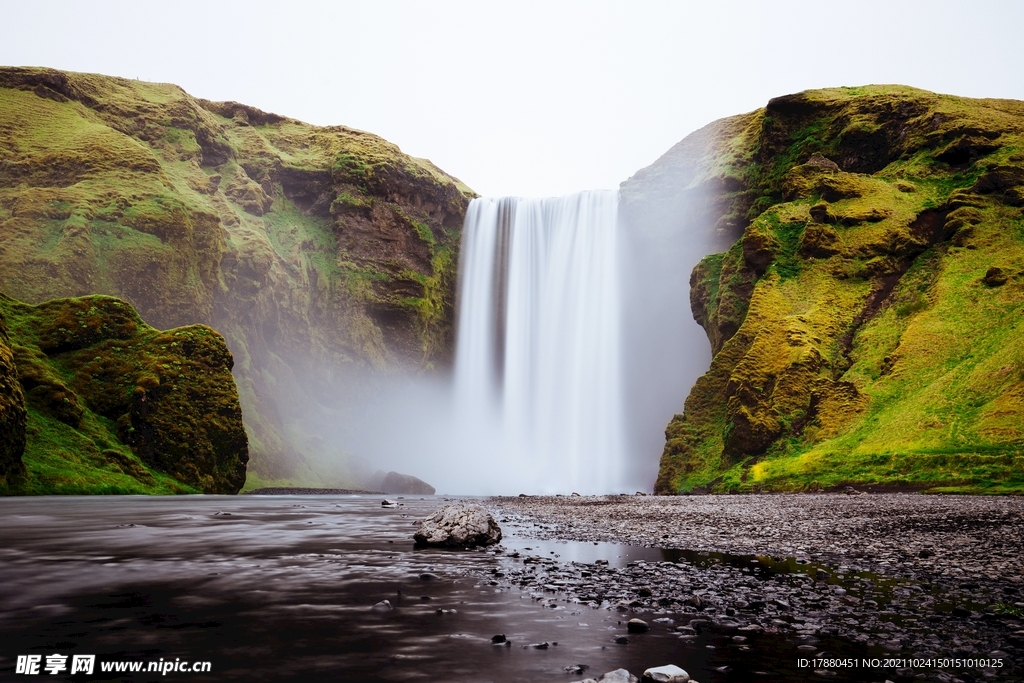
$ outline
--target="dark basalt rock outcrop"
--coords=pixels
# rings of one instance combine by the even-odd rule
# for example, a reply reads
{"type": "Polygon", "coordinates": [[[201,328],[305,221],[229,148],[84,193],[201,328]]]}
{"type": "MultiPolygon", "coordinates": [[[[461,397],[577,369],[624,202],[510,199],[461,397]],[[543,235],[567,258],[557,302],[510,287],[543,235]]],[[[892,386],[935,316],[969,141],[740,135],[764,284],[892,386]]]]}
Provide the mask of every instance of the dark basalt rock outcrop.
{"type": "Polygon", "coordinates": [[[732,237],[732,245],[702,260],[692,271],[690,296],[694,319],[705,329],[714,355],[710,369],[692,388],[683,412],[668,425],[656,492],[815,489],[849,483],[893,484],[961,491],[1024,491],[1021,475],[1024,453],[1024,378],[1016,361],[1022,339],[1015,329],[1024,316],[1024,238],[1021,210],[1024,185],[1024,103],[1004,100],[970,100],[896,86],[868,86],[806,92],[773,99],[763,110],[717,122],[694,134],[622,186],[626,210],[669,225],[672,210],[691,210],[698,194],[703,230],[732,237]]]}
{"type": "Polygon", "coordinates": [[[147,326],[127,303],[110,297],[96,296],[49,301],[32,307],[0,295],[0,311],[10,324],[10,347],[0,344],[0,371],[11,358],[16,374],[0,377],[0,406],[21,406],[20,450],[15,426],[4,428],[14,434],[8,459],[26,453],[25,481],[8,481],[8,493],[170,492],[187,490],[173,482],[207,493],[237,493],[245,483],[248,445],[231,368],[234,361],[221,336],[203,324],[160,331],[147,326]],[[174,481],[157,481],[154,472],[168,475],[174,481]],[[26,408],[29,416],[28,439],[24,438],[26,408]]]}

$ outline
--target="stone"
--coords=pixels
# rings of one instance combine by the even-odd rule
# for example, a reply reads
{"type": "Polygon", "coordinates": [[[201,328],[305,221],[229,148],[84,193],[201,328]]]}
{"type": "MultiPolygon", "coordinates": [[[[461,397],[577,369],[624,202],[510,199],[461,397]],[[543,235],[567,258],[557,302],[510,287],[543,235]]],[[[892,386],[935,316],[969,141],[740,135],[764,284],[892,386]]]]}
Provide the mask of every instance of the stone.
{"type": "Polygon", "coordinates": [[[643,683],[688,683],[690,676],[685,670],[677,666],[669,664],[662,666],[649,668],[644,671],[642,679],[643,683]]]}
{"type": "Polygon", "coordinates": [[[840,167],[835,162],[815,152],[807,161],[806,164],[812,166],[835,172],[840,172],[840,167]]]}
{"type": "Polygon", "coordinates": [[[597,683],[639,683],[639,679],[635,676],[631,674],[628,670],[620,668],[616,670],[605,673],[597,679],[597,683]]]}
{"type": "Polygon", "coordinates": [[[389,600],[385,599],[375,604],[373,607],[374,610],[383,611],[389,611],[394,608],[389,600]]]}
{"type": "Polygon", "coordinates": [[[829,211],[829,205],[826,203],[818,203],[811,207],[809,211],[812,221],[816,223],[828,223],[835,219],[834,218],[829,211]]]}
{"type": "Polygon", "coordinates": [[[1006,284],[1009,278],[1009,276],[1004,269],[996,266],[992,266],[987,271],[982,280],[984,284],[990,287],[998,287],[1006,284]]]}
{"type": "Polygon", "coordinates": [[[388,499],[384,499],[380,505],[385,508],[389,508],[398,507],[398,502],[394,501],[388,499]]]}
{"type": "Polygon", "coordinates": [[[643,633],[649,630],[649,625],[644,621],[634,617],[627,622],[627,631],[630,633],[643,633]]]}
{"type": "Polygon", "coordinates": [[[418,545],[441,547],[465,547],[486,546],[498,543],[502,537],[501,529],[490,513],[480,505],[468,503],[453,503],[442,507],[423,520],[419,529],[414,535],[414,539],[418,545]]]}
{"type": "Polygon", "coordinates": [[[393,471],[386,474],[380,484],[380,490],[388,494],[434,495],[436,491],[434,487],[414,476],[398,473],[393,471]]]}

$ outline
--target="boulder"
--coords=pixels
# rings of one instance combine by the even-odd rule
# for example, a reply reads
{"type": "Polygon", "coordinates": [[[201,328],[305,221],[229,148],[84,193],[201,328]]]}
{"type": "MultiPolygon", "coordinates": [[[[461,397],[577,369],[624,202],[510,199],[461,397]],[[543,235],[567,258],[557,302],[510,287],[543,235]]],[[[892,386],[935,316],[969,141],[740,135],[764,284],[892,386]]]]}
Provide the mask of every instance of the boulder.
{"type": "Polygon", "coordinates": [[[677,666],[671,664],[662,666],[649,668],[644,673],[642,679],[643,683],[687,683],[691,680],[689,674],[684,670],[677,666]]]}
{"type": "Polygon", "coordinates": [[[391,471],[386,474],[380,485],[380,490],[388,494],[404,494],[433,495],[435,492],[435,488],[416,477],[391,471]]]}
{"type": "Polygon", "coordinates": [[[469,547],[481,545],[487,546],[498,543],[502,537],[501,529],[488,511],[480,505],[468,503],[454,503],[442,507],[423,520],[419,529],[414,535],[414,539],[418,545],[442,547],[469,547]]]}
{"type": "Polygon", "coordinates": [[[616,670],[605,673],[597,679],[597,683],[639,683],[639,679],[635,676],[631,674],[628,670],[620,668],[616,670]]]}

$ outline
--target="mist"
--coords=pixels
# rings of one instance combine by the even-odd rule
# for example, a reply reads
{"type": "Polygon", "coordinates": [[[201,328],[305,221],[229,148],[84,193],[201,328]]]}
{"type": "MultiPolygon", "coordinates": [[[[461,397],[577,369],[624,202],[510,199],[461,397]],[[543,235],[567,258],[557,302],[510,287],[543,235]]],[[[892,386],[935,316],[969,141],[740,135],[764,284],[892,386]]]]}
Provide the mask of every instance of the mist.
{"type": "MultiPolygon", "coordinates": [[[[375,470],[397,471],[424,479],[441,493],[487,495],[552,494],[652,491],[664,442],[664,429],[673,415],[682,412],[685,399],[695,381],[709,366],[712,350],[703,329],[693,320],[689,299],[689,273],[703,256],[725,250],[736,236],[716,225],[722,214],[715,191],[693,172],[691,155],[677,151],[657,165],[657,186],[690,185],[689,189],[668,203],[649,196],[643,205],[627,201],[617,210],[616,255],[603,277],[616,284],[616,323],[614,331],[619,388],[608,403],[620,422],[614,456],[599,455],[600,441],[593,441],[575,456],[565,447],[577,422],[567,418],[555,438],[559,448],[537,442],[527,425],[511,431],[502,418],[502,397],[489,395],[486,381],[475,396],[458,395],[453,366],[427,372],[411,370],[383,376],[367,371],[346,375],[347,399],[304,427],[329,444],[327,460],[338,459],[328,470],[347,471],[354,481],[364,480],[375,470]],[[601,469],[600,477],[574,478],[571,473],[581,466],[601,469]]],[[[583,381],[562,394],[559,402],[572,401],[572,396],[593,392],[583,381]]],[[[459,278],[465,288],[467,249],[465,232],[459,278]]],[[[465,344],[465,310],[458,310],[459,342],[465,344]]],[[[473,372],[486,375],[491,359],[484,357],[473,372]]],[[[490,272],[476,275],[484,290],[489,287],[490,272]]],[[[608,419],[588,423],[582,430],[599,430],[608,419]]],[[[484,306],[497,295],[489,290],[480,293],[484,306]]],[[[458,305],[467,308],[466,292],[463,288],[458,305]]],[[[557,292],[543,291],[537,295],[549,299],[557,292]]],[[[579,356],[586,351],[582,346],[571,352],[579,356]]],[[[483,346],[495,344],[488,337],[483,346]]],[[[590,336],[588,344],[600,343],[590,336]]]]}

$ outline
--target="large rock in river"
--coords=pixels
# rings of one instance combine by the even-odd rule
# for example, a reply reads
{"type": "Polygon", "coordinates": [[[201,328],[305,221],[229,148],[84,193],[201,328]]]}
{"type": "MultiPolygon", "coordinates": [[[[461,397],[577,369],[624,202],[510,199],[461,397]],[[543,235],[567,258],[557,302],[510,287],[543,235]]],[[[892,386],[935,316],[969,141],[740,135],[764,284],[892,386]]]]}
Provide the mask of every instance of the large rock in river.
{"type": "Polygon", "coordinates": [[[380,486],[380,490],[388,494],[408,494],[431,495],[435,494],[435,488],[427,483],[416,477],[391,471],[384,478],[380,486]]]}
{"type": "Polygon", "coordinates": [[[419,529],[413,536],[418,545],[449,547],[466,547],[497,544],[503,536],[500,528],[490,513],[483,506],[467,503],[457,503],[444,506],[423,520],[419,529]]]}

